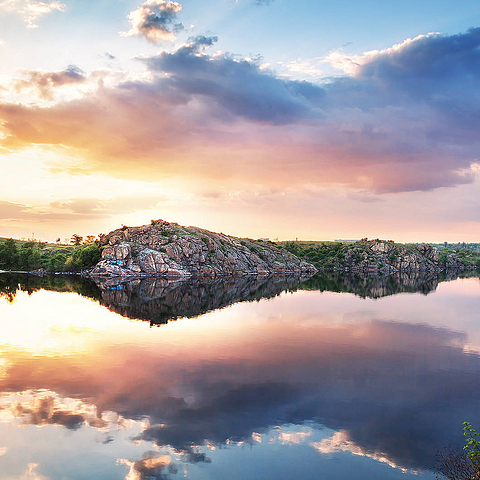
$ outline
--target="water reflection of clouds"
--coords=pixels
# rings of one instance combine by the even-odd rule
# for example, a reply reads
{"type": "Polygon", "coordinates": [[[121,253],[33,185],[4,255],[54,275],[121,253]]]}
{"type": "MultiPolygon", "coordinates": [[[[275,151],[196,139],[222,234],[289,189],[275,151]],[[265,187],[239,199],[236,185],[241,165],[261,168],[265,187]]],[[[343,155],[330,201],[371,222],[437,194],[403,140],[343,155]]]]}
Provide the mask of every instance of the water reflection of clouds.
{"type": "MultiPolygon", "coordinates": [[[[348,433],[344,430],[337,431],[330,437],[317,442],[312,442],[310,445],[322,454],[330,454],[338,452],[348,452],[354,455],[367,457],[379,462],[384,463],[393,468],[401,470],[402,472],[406,472],[409,470],[397,464],[388,458],[387,454],[378,452],[369,452],[352,441],[348,433]]],[[[411,473],[416,473],[416,471],[411,471],[411,473]]]]}
{"type": "MultiPolygon", "coordinates": [[[[312,301],[308,309],[295,314],[297,295],[286,295],[269,302],[240,305],[199,318],[157,330],[148,330],[141,324],[124,323],[118,318],[114,331],[93,330],[94,318],[89,320],[87,339],[95,337],[95,347],[64,355],[37,356],[4,346],[4,367],[0,390],[26,392],[46,390],[42,401],[24,397],[15,415],[37,425],[64,425],[72,429],[84,424],[103,430],[102,422],[117,423],[149,418],[135,434],[140,444],[155,442],[161,450],[170,445],[180,461],[201,463],[209,460],[202,447],[216,448],[243,442],[254,444],[272,434],[272,426],[310,422],[326,426],[333,431],[329,439],[310,438],[309,430],[279,431],[275,441],[283,445],[307,445],[321,453],[336,452],[365,457],[402,469],[425,469],[432,465],[436,450],[461,440],[461,421],[480,419],[480,381],[480,358],[471,352],[468,335],[454,328],[437,328],[422,321],[429,310],[425,308],[409,321],[379,321],[392,299],[373,302],[355,298],[302,292],[302,303],[312,301]],[[344,320],[329,324],[331,310],[344,320]],[[356,319],[355,311],[373,312],[356,319]],[[288,315],[280,310],[289,304],[288,315]]],[[[153,462],[162,456],[158,452],[151,458],[120,456],[130,478],[142,480],[149,468],[160,478],[172,473],[169,466],[153,462]]],[[[394,299],[398,308],[417,296],[394,299]]],[[[406,316],[400,310],[394,309],[385,318],[406,316]]],[[[59,317],[69,311],[68,305],[60,304],[59,317]]],[[[460,304],[455,313],[461,315],[463,308],[460,304]]]]}
{"type": "Polygon", "coordinates": [[[126,459],[119,459],[116,463],[128,466],[130,470],[124,480],[149,480],[153,479],[157,480],[166,479],[168,474],[176,474],[178,470],[177,466],[172,461],[171,457],[168,455],[159,455],[155,452],[147,452],[143,459],[134,461],[126,459]]]}
{"type": "Polygon", "coordinates": [[[38,473],[37,470],[39,466],[39,463],[29,463],[24,474],[22,475],[21,480],[49,480],[47,477],[38,473]]]}
{"type": "Polygon", "coordinates": [[[106,421],[105,411],[118,412],[116,418],[133,419],[148,416],[151,423],[136,438],[162,446],[170,445],[191,462],[205,461],[205,457],[194,449],[208,441],[213,446],[252,438],[252,433],[263,434],[273,425],[317,421],[335,430],[342,430],[356,450],[375,459],[385,458],[387,463],[413,469],[430,467],[436,450],[452,442],[452,436],[464,419],[480,417],[478,404],[480,363],[477,355],[464,355],[465,335],[446,329],[435,329],[426,325],[410,325],[378,321],[369,323],[329,326],[305,326],[294,332],[295,343],[291,331],[271,329],[269,343],[262,346],[253,337],[250,345],[229,343],[230,357],[218,346],[219,360],[205,358],[200,351],[195,359],[159,356],[153,351],[129,344],[128,348],[106,347],[101,353],[103,362],[88,364],[73,358],[23,358],[21,368],[11,368],[2,383],[4,389],[54,388],[60,386],[68,394],[91,399],[92,404],[62,399],[51,392],[36,399],[24,394],[15,408],[15,399],[6,397],[14,416],[24,416],[32,424],[62,424],[70,428],[86,423],[101,429],[106,421]],[[112,364],[107,359],[120,356],[123,362],[112,364]]]}
{"type": "Polygon", "coordinates": [[[141,431],[147,427],[148,421],[136,421],[125,418],[112,411],[106,411],[99,413],[96,405],[87,403],[77,399],[63,397],[56,392],[48,390],[28,391],[6,393],[0,396],[0,421],[5,423],[16,419],[20,419],[20,425],[34,425],[38,427],[49,425],[60,425],[75,431],[83,425],[87,425],[96,429],[103,433],[107,433],[112,429],[130,429],[136,424],[136,430],[141,431]]]}

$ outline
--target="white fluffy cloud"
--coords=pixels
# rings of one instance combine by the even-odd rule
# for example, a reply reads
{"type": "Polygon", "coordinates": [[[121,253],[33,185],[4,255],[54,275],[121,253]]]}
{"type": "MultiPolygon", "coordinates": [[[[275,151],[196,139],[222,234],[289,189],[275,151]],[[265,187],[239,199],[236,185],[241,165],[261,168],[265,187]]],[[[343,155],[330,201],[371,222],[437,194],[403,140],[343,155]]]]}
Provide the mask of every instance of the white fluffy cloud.
{"type": "Polygon", "coordinates": [[[25,23],[28,28],[37,28],[38,26],[36,22],[42,16],[50,13],[54,11],[65,11],[66,5],[56,0],[48,2],[46,2],[35,0],[4,0],[0,2],[0,7],[7,11],[16,12],[22,17],[25,23]]]}
{"type": "Polygon", "coordinates": [[[182,5],[180,3],[168,0],[148,0],[127,16],[133,27],[127,32],[122,32],[122,36],[142,36],[152,43],[157,43],[163,41],[170,42],[176,38],[176,33],[184,28],[181,23],[175,23],[177,15],[182,9],[182,5]]]}

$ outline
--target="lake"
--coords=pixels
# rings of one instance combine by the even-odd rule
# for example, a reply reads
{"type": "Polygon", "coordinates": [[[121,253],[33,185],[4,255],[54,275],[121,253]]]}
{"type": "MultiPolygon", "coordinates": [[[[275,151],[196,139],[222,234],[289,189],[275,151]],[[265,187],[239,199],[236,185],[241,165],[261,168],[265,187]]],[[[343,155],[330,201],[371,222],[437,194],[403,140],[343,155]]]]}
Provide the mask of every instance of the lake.
{"type": "Polygon", "coordinates": [[[399,275],[388,277],[366,277],[323,273],[310,279],[248,277],[177,281],[146,279],[129,282],[111,278],[98,284],[75,276],[40,277],[0,274],[0,480],[173,480],[186,477],[194,480],[295,479],[432,479],[437,452],[463,445],[462,422],[467,421],[480,430],[480,280],[476,277],[399,275]]]}

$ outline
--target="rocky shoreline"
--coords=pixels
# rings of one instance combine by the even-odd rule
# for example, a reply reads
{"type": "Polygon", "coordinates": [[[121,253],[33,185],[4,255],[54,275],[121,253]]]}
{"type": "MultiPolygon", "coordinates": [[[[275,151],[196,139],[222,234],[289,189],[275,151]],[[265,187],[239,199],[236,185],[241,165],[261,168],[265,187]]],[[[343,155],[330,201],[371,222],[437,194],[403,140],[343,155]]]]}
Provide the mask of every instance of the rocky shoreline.
{"type": "Polygon", "coordinates": [[[313,265],[300,259],[275,243],[263,240],[242,239],[193,227],[183,227],[175,223],[171,223],[161,220],[157,220],[148,225],[137,227],[123,227],[101,237],[99,246],[103,247],[101,260],[87,274],[92,277],[104,276],[141,277],[147,276],[170,277],[210,276],[233,275],[314,274],[318,270],[313,265]]]}

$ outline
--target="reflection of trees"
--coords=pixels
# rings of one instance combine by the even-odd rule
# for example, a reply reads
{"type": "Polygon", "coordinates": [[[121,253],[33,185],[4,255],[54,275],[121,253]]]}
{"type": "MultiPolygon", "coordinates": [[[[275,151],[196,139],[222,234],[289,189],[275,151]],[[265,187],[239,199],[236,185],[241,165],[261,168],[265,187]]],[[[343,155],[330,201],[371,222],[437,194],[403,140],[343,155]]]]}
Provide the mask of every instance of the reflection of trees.
{"type": "Polygon", "coordinates": [[[85,278],[79,276],[67,275],[54,275],[40,276],[24,274],[0,274],[0,297],[4,297],[8,301],[12,303],[19,291],[27,292],[30,295],[35,292],[43,289],[46,290],[62,292],[74,292],[80,295],[97,300],[100,300],[100,292],[93,282],[85,278]]]}
{"type": "Polygon", "coordinates": [[[440,452],[437,455],[437,461],[435,469],[437,480],[476,480],[480,478],[480,474],[472,462],[463,449],[457,449],[453,450],[440,452]]]}

